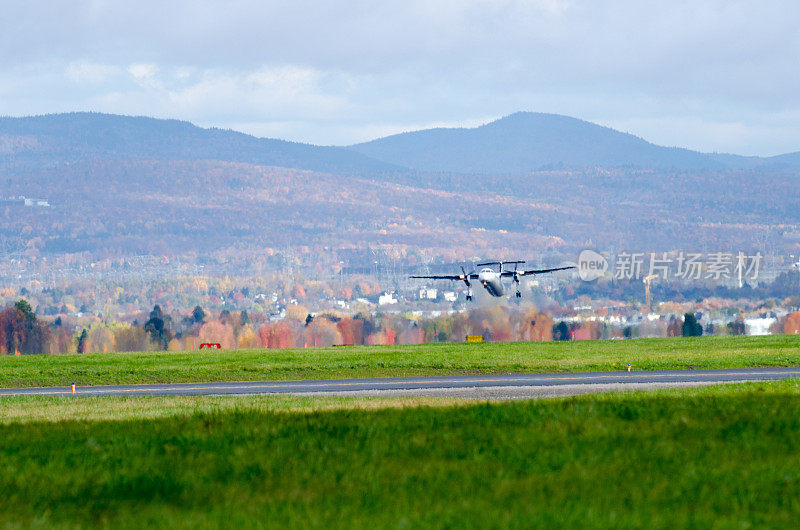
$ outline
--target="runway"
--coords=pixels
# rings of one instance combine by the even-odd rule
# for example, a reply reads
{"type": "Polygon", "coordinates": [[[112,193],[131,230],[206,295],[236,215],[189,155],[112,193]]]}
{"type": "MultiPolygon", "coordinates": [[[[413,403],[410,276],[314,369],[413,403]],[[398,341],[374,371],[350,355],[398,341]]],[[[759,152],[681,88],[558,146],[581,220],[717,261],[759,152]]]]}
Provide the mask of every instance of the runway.
{"type": "MultiPolygon", "coordinates": [[[[91,386],[76,386],[75,396],[136,396],[291,394],[316,395],[368,395],[373,396],[424,395],[487,398],[519,398],[577,394],[590,392],[630,390],[670,387],[701,386],[712,384],[751,381],[766,381],[800,377],[800,367],[785,368],[755,368],[703,370],[644,371],[484,375],[413,377],[317,380],[234,382],[216,382],[91,386]]],[[[72,396],[71,386],[64,387],[10,388],[0,389],[0,396],[39,395],[72,396]]]]}

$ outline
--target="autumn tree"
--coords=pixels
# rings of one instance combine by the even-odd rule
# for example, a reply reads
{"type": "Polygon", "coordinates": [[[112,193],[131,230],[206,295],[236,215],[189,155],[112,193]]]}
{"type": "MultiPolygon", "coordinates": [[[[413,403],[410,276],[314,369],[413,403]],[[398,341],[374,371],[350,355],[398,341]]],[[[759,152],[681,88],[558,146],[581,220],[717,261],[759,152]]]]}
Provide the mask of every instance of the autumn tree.
{"type": "Polygon", "coordinates": [[[249,324],[245,324],[239,331],[237,338],[238,348],[244,349],[257,348],[260,346],[260,341],[258,336],[249,324]]]}
{"type": "Polygon", "coordinates": [[[104,352],[104,353],[116,351],[116,344],[115,337],[112,331],[107,327],[101,325],[99,326],[92,326],[88,333],[88,338],[86,348],[86,352],[104,352]]]}
{"type": "Polygon", "coordinates": [[[796,334],[800,333],[800,312],[793,312],[787,316],[783,324],[783,333],[788,334],[796,334]]]}
{"type": "Polygon", "coordinates": [[[26,354],[45,353],[49,334],[47,327],[38,320],[30,305],[26,300],[22,299],[0,312],[0,348],[6,353],[13,353],[17,351],[26,354]]]}
{"type": "Polygon", "coordinates": [[[203,324],[198,333],[198,338],[201,342],[214,343],[219,343],[224,349],[232,349],[237,346],[233,327],[230,323],[220,320],[212,320],[203,324]]]}
{"type": "Polygon", "coordinates": [[[336,324],[327,318],[316,318],[309,322],[306,326],[304,331],[305,339],[304,345],[312,347],[332,346],[338,344],[342,344],[342,338],[336,324]]]}
{"type": "Polygon", "coordinates": [[[121,352],[136,351],[146,351],[152,349],[153,347],[149,334],[142,328],[137,326],[122,325],[114,329],[114,334],[117,350],[121,352]]]}

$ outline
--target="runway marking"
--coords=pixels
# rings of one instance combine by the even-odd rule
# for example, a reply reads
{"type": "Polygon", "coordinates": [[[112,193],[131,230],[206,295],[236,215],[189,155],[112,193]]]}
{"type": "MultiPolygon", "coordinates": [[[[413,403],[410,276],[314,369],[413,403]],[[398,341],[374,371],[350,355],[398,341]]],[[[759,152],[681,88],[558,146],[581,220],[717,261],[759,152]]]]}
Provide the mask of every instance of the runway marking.
{"type": "MultiPolygon", "coordinates": [[[[76,395],[141,393],[146,392],[176,392],[249,390],[262,392],[271,390],[275,393],[288,393],[291,389],[302,388],[341,387],[357,387],[369,389],[380,387],[412,386],[416,389],[429,389],[433,385],[465,385],[483,383],[496,383],[500,386],[511,386],[503,383],[579,381],[615,379],[621,384],[625,384],[624,380],[647,378],[651,379],[664,378],[707,378],[761,376],[769,375],[782,376],[800,375],[800,369],[794,370],[790,369],[772,373],[768,371],[736,371],[702,372],[650,373],[646,372],[600,373],[593,375],[582,375],[505,377],[501,375],[491,378],[459,378],[455,376],[449,379],[383,380],[364,381],[356,380],[339,380],[312,382],[241,382],[230,384],[219,382],[205,384],[185,383],[166,386],[155,384],[144,386],[119,385],[123,388],[115,388],[111,386],[93,386],[76,389],[76,395]]],[[[72,395],[71,389],[60,389],[44,387],[36,388],[4,389],[0,396],[37,395],[72,395]]]]}

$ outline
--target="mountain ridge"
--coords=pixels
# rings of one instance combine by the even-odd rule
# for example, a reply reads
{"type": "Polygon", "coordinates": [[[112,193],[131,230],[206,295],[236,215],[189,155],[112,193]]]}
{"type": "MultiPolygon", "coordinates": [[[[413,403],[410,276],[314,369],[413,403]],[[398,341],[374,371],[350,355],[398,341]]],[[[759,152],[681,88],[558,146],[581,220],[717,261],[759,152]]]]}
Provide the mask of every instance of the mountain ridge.
{"type": "Polygon", "coordinates": [[[800,151],[769,157],[750,157],[725,153],[704,153],[684,148],[659,146],[637,136],[573,117],[547,113],[517,112],[474,128],[434,128],[400,133],[349,146],[321,146],[271,138],[261,138],[230,129],[199,127],[187,121],[87,112],[75,112],[24,117],[0,117],[0,163],[35,167],[60,162],[71,162],[99,158],[181,159],[192,160],[209,159],[378,178],[399,173],[441,173],[503,175],[555,169],[582,169],[596,167],[695,170],[756,169],[781,170],[800,170],[800,151]]]}
{"type": "Polygon", "coordinates": [[[800,153],[789,153],[772,157],[749,157],[724,153],[704,153],[680,147],[667,147],[654,144],[634,135],[572,117],[547,113],[517,112],[474,128],[437,128],[406,132],[348,146],[351,150],[381,160],[423,171],[473,173],[523,173],[542,169],[600,167],[634,167],[664,169],[747,169],[763,166],[800,166],[800,153]]]}
{"type": "Polygon", "coordinates": [[[268,138],[260,138],[237,131],[214,128],[201,128],[187,121],[86,112],[77,112],[26,117],[0,117],[0,158],[20,163],[34,163],[48,157],[55,161],[69,162],[101,157],[168,159],[212,159],[335,173],[372,173],[391,172],[400,169],[357,153],[333,146],[319,146],[268,138]],[[14,138],[26,138],[30,141],[18,140],[16,150],[14,138]]]}

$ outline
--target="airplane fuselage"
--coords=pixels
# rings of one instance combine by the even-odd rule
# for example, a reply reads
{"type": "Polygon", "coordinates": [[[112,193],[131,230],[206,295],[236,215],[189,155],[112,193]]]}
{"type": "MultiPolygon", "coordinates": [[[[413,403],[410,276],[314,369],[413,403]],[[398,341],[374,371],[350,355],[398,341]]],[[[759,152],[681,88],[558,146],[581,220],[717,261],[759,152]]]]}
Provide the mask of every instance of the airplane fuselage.
{"type": "Polygon", "coordinates": [[[505,295],[505,289],[502,283],[500,273],[491,269],[487,268],[481,270],[478,276],[478,280],[483,286],[489,294],[495,297],[501,297],[505,295]]]}

